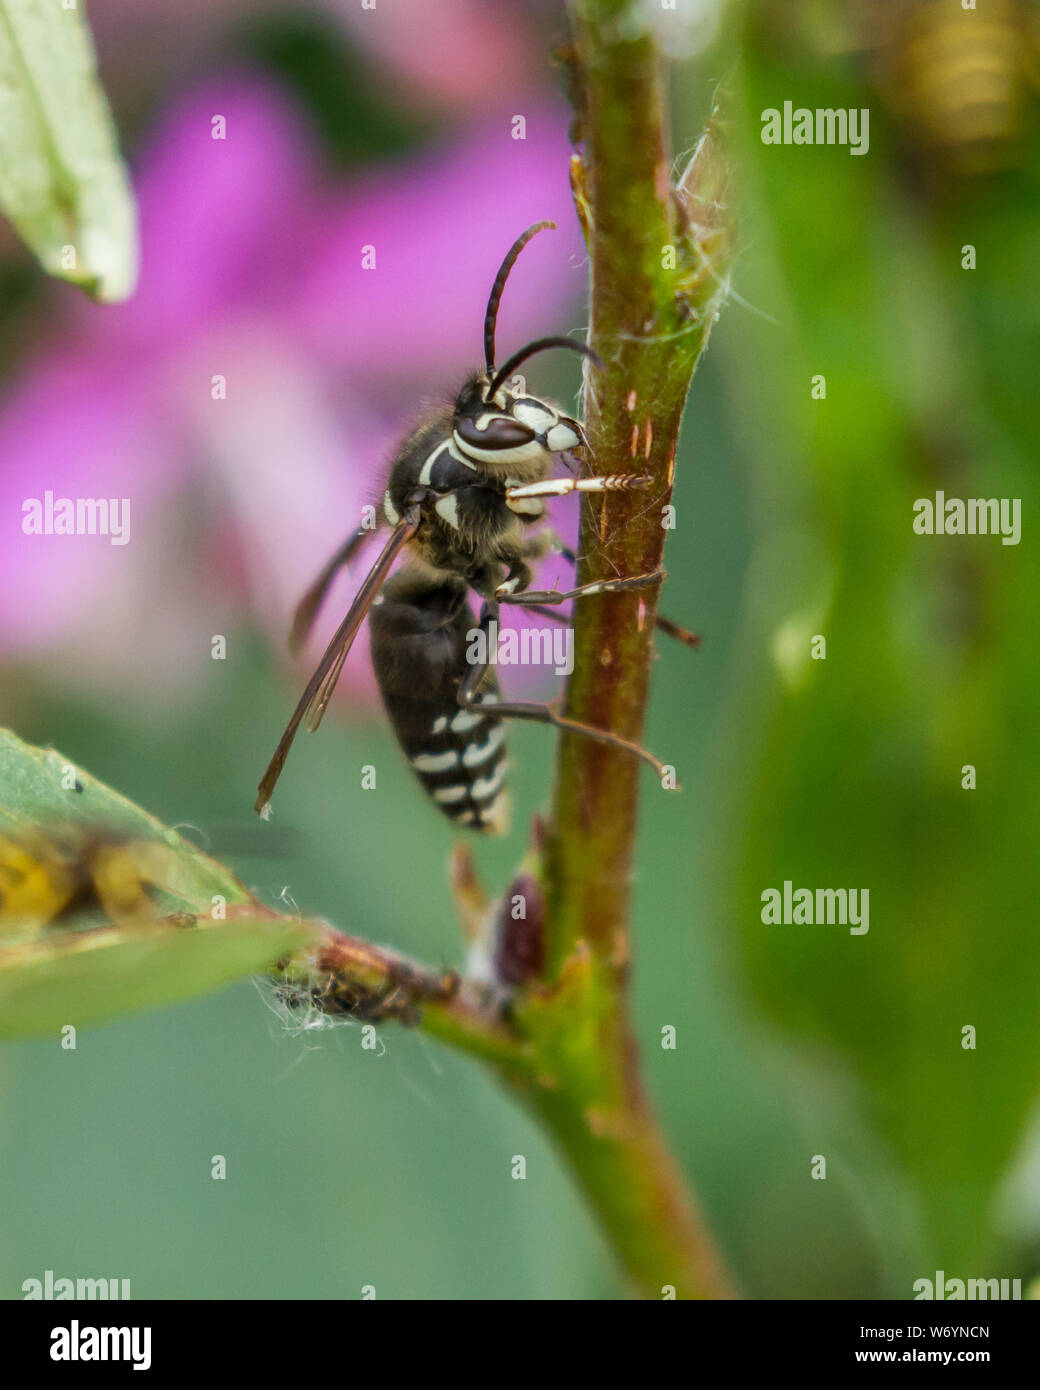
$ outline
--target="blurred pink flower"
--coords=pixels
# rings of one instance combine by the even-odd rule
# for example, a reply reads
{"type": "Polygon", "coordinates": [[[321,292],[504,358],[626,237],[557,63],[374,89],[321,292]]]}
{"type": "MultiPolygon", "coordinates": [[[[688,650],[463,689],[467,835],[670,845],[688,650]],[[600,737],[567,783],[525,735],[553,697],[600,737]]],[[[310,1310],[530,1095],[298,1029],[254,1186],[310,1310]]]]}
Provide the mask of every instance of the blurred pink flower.
{"type": "Polygon", "coordinates": [[[451,384],[450,374],[481,364],[483,309],[497,268],[515,237],[533,221],[552,219],[559,229],[532,240],[516,266],[500,307],[499,358],[532,337],[558,331],[585,288],[585,253],[570,202],[564,110],[529,103],[524,139],[513,139],[511,115],[506,109],[484,116],[475,133],[447,148],[434,165],[426,152],[404,165],[387,169],[333,198],[326,215],[329,231],[299,290],[299,323],[313,349],[326,360],[362,376],[396,379],[412,374],[451,384]],[[362,247],[375,248],[377,270],[363,269],[362,247]]]}
{"type": "MultiPolygon", "coordinates": [[[[486,118],[479,131],[347,188],[324,189],[316,150],[291,104],[268,80],[237,73],[181,99],[167,112],[136,163],[142,232],[142,277],[137,295],[124,306],[101,308],[62,290],[51,339],[8,385],[0,402],[0,505],[4,542],[0,549],[0,640],[9,650],[49,661],[49,676],[99,691],[142,684],[171,694],[211,671],[210,637],[229,630],[246,604],[269,625],[281,650],[291,607],[328,554],[357,525],[361,505],[375,498],[392,448],[430,387],[450,389],[466,368],[479,363],[483,309],[493,272],[512,239],[530,220],[553,215],[569,229],[563,111],[528,101],[526,141],[512,140],[508,113],[486,118]],[[24,500],[54,496],[131,498],[130,543],[115,547],[101,536],[35,536],[21,531],[24,500]],[[361,245],[377,246],[377,271],[361,271],[361,245]],[[227,122],[227,139],[210,138],[215,114],[227,122]]],[[[525,253],[503,305],[502,352],[534,333],[559,332],[573,323],[570,307],[585,279],[575,232],[539,237],[525,253]]],[[[364,651],[352,658],[347,678],[370,683],[364,651]]]]}
{"type": "Polygon", "coordinates": [[[534,42],[530,27],[519,19],[516,7],[505,0],[454,0],[449,4],[420,0],[394,0],[394,4],[368,9],[343,5],[341,0],[318,0],[327,11],[346,28],[356,43],[369,51],[401,81],[398,90],[403,101],[416,105],[433,104],[450,110],[469,109],[497,102],[504,84],[522,87],[532,74],[536,58],[542,62],[542,45],[534,42]]]}

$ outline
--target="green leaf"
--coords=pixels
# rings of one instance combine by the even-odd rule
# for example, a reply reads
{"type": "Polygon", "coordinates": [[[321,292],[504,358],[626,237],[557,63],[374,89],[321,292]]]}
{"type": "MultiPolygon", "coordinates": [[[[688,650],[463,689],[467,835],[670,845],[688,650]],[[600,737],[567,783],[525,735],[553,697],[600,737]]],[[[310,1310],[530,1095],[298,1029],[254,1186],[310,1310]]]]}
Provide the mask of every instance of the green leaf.
{"type": "Polygon", "coordinates": [[[262,970],[307,941],[309,934],[305,927],[287,920],[246,918],[186,928],[161,924],[140,928],[115,928],[63,934],[44,941],[26,943],[0,950],[0,1039],[55,1034],[65,1025],[85,1026],[120,1015],[163,1006],[216,990],[235,980],[262,970]]]}
{"type": "Polygon", "coordinates": [[[69,9],[59,0],[0,0],[0,207],[50,274],[79,285],[102,301],[118,301],[131,294],[137,275],[136,213],[110,112],[97,78],[93,47],[84,16],[73,0],[69,9]]]}
{"type": "Polygon", "coordinates": [[[45,863],[49,851],[58,865],[76,864],[92,845],[111,845],[129,867],[139,869],[158,899],[153,916],[106,923],[97,906],[71,907],[60,919],[31,934],[5,907],[5,868],[11,861],[0,856],[0,939],[7,939],[0,947],[0,1038],[49,1034],[66,1024],[82,1026],[121,1014],[198,996],[265,968],[314,939],[313,926],[269,911],[229,872],[138,807],[70,763],[59,752],[27,746],[6,730],[0,730],[0,848],[25,850],[36,863],[45,863]],[[227,903],[227,920],[213,920],[210,909],[217,894],[227,903]]]}

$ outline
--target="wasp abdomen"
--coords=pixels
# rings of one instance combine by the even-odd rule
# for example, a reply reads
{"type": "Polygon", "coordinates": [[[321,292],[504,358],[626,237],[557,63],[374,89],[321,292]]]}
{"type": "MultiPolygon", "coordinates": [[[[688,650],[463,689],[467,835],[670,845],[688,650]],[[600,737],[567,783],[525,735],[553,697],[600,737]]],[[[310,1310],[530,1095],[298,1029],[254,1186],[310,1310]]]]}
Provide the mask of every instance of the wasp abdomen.
{"type": "Polygon", "coordinates": [[[409,763],[434,803],[454,822],[487,833],[503,833],[507,827],[508,803],[504,788],[507,762],[503,722],[491,712],[499,689],[490,671],[473,705],[464,709],[458,702],[458,688],[470,668],[467,656],[469,631],[475,624],[466,601],[466,585],[454,580],[431,588],[428,581],[405,570],[389,580],[370,616],[372,660],[386,712],[409,763]]]}

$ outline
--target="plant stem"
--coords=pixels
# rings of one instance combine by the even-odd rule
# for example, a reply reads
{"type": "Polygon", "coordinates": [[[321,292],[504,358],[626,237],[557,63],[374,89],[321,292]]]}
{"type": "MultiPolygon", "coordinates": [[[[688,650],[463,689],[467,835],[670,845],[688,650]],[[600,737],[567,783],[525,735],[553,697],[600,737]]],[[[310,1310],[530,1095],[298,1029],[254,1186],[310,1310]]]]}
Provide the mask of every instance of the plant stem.
{"type": "MultiPolygon", "coordinates": [[[[574,0],[572,7],[585,101],[582,183],[590,216],[591,296],[590,343],[607,364],[604,373],[586,373],[584,420],[597,473],[637,472],[652,478],[650,491],[608,494],[584,499],[578,583],[651,572],[661,565],[680,422],[694,368],[716,312],[719,254],[728,235],[717,200],[724,180],[718,155],[707,135],[678,189],[672,190],[663,130],[663,100],[657,55],[649,39],[624,42],[614,36],[614,18],[629,6],[618,0],[574,0]],[[689,210],[699,200],[696,235],[691,237],[689,210]],[[665,267],[667,247],[676,249],[677,269],[665,267]]],[[[561,741],[549,856],[553,889],[553,950],[557,967],[579,939],[608,956],[627,938],[628,890],[640,768],[634,760],[592,741],[565,735],[561,741]]],[[[576,665],[568,687],[567,715],[639,740],[646,710],[656,590],[606,595],[576,606],[575,625],[576,665]]]]}
{"type": "MultiPolygon", "coordinates": [[[[705,137],[677,190],[670,184],[658,56],[649,37],[623,38],[618,24],[627,0],[571,0],[584,156],[575,163],[576,200],[589,240],[591,267],[591,345],[606,363],[605,372],[586,374],[584,420],[597,473],[638,472],[652,479],[649,490],[584,499],[579,583],[655,571],[661,564],[680,422],[692,373],[717,311],[729,227],[722,205],[726,173],[711,134],[705,137]]],[[[544,875],[549,981],[570,973],[573,1041],[557,1052],[556,1088],[542,1092],[534,1103],[566,1153],[637,1287],[652,1297],[671,1284],[680,1297],[728,1297],[729,1284],[654,1119],[639,1076],[628,1010],[630,884],[640,766],[635,760],[601,744],[564,734],[560,743],[553,807],[547,828],[544,875]]],[[[656,590],[598,596],[576,606],[575,663],[565,707],[569,717],[640,740],[646,711],[656,590]]]]}
{"type": "Polygon", "coordinates": [[[342,933],[326,924],[314,922],[315,941],[280,962],[275,973],[295,1003],[311,1002],[323,1014],[348,1016],[362,1022],[396,1021],[419,1026],[432,1037],[498,1066],[508,1078],[522,1074],[531,1064],[524,1041],[502,1018],[499,1010],[472,982],[461,979],[454,971],[436,971],[390,950],[342,933]]]}
{"type": "Polygon", "coordinates": [[[591,1126],[563,1094],[543,1092],[534,1108],[556,1140],[631,1281],[644,1297],[662,1298],[668,1289],[679,1299],[732,1297],[729,1281],[713,1243],[698,1216],[681,1175],[656,1122],[635,1072],[635,1057],[630,1056],[634,1074],[627,1078],[624,1106],[614,1116],[624,1115],[624,1128],[618,1132],[591,1126]]]}

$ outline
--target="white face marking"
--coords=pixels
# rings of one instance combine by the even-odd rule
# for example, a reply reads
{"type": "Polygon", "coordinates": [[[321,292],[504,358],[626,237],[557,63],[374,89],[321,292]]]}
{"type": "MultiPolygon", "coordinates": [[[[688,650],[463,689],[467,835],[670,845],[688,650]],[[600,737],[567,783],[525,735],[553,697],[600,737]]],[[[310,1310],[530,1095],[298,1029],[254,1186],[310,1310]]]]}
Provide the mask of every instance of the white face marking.
{"type": "Polygon", "coordinates": [[[423,466],[418,479],[419,483],[423,485],[430,485],[433,466],[440,455],[449,445],[449,441],[445,440],[435,449],[431,453],[426,460],[423,466]]]}
{"type": "Polygon", "coordinates": [[[550,428],[546,436],[546,445],[553,452],[563,451],[575,448],[581,443],[580,436],[568,425],[557,423],[550,428]]]}
{"type": "Polygon", "coordinates": [[[392,501],[389,490],[387,490],[384,496],[383,504],[384,514],[391,527],[399,524],[401,518],[392,501]]]}
{"type": "Polygon", "coordinates": [[[476,471],[475,464],[458,451],[454,439],[447,442],[448,451],[451,457],[457,462],[468,468],[472,471],[476,471]]]}
{"type": "Polygon", "coordinates": [[[490,800],[499,792],[502,786],[508,765],[504,760],[488,777],[475,780],[470,787],[470,794],[475,801],[490,800]]]}
{"type": "Polygon", "coordinates": [[[436,501],[435,510],[452,528],[458,529],[459,525],[457,497],[453,494],[449,494],[436,501]]]}
{"type": "Polygon", "coordinates": [[[475,812],[471,809],[467,809],[453,817],[459,824],[472,824],[476,818],[475,812]]]}
{"type": "Polygon", "coordinates": [[[447,716],[439,716],[434,722],[431,728],[431,733],[436,736],[444,731],[448,725],[448,720],[447,716]]]}
{"type": "Polygon", "coordinates": [[[450,805],[462,801],[468,796],[469,788],[465,785],[434,788],[432,794],[435,801],[443,805],[450,805]]]}
{"type": "Polygon", "coordinates": [[[471,745],[463,751],[462,758],[463,766],[468,768],[478,766],[489,759],[502,744],[504,739],[504,731],[500,726],[493,729],[486,741],[479,745],[471,745]]]}
{"type": "Polygon", "coordinates": [[[514,447],[485,450],[461,440],[456,432],[454,436],[454,444],[457,449],[466,451],[472,459],[480,462],[504,464],[525,462],[541,458],[545,452],[544,446],[536,439],[514,447]]]}
{"type": "Polygon", "coordinates": [[[558,422],[558,413],[546,406],[517,403],[513,408],[513,417],[539,434],[544,434],[552,429],[558,422]]]}
{"type": "Polygon", "coordinates": [[[458,754],[453,750],[449,749],[436,754],[424,753],[411,758],[412,765],[417,771],[425,773],[437,773],[445,771],[457,765],[458,761],[458,754]]]}
{"type": "Polygon", "coordinates": [[[451,719],[451,731],[457,733],[465,733],[481,724],[485,719],[484,715],[466,710],[462,710],[451,719]]]}

